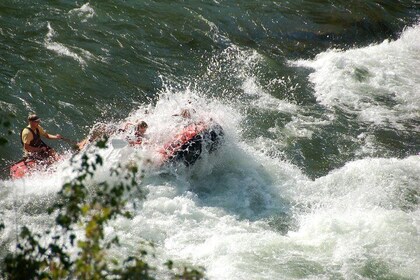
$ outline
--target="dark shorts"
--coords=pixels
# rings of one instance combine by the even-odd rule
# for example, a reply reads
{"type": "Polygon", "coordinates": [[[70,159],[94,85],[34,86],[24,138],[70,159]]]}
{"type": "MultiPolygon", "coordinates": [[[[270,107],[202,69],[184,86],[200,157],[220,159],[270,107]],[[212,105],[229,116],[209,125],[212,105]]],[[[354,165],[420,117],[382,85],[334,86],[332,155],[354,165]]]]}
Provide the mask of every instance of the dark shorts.
{"type": "Polygon", "coordinates": [[[53,149],[44,143],[43,143],[38,147],[46,147],[47,149],[46,151],[36,152],[32,152],[27,154],[26,157],[27,159],[39,161],[43,161],[47,159],[51,156],[50,153],[50,151],[53,149]]]}

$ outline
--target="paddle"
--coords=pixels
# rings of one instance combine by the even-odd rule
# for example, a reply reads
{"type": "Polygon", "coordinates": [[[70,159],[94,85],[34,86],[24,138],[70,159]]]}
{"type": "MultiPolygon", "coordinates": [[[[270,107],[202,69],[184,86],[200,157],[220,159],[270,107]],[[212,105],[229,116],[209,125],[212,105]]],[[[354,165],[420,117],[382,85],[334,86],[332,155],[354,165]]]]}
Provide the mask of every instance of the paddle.
{"type": "Polygon", "coordinates": [[[66,142],[71,145],[72,148],[76,150],[80,150],[79,145],[78,147],[78,142],[64,137],[63,137],[60,139],[66,142]]]}
{"type": "Polygon", "coordinates": [[[118,149],[120,149],[126,147],[129,143],[126,141],[122,139],[115,138],[111,140],[111,145],[112,143],[113,148],[118,149]]]}

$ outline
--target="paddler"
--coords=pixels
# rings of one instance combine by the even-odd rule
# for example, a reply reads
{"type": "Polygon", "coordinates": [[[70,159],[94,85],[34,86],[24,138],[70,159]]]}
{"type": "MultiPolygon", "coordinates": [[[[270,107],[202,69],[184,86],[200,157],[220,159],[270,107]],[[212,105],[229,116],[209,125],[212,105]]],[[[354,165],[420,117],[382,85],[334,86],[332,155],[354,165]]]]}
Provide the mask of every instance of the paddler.
{"type": "Polygon", "coordinates": [[[136,145],[142,144],[145,137],[145,134],[147,130],[148,126],[148,124],[144,121],[139,121],[135,124],[131,123],[130,122],[126,123],[123,129],[120,129],[120,131],[125,132],[128,128],[130,126],[134,126],[134,135],[132,136],[127,136],[126,140],[127,140],[129,144],[133,146],[136,145]]]}
{"type": "Polygon", "coordinates": [[[91,143],[99,139],[108,138],[115,133],[116,133],[117,129],[116,125],[104,123],[99,122],[94,125],[89,134],[88,137],[87,137],[78,143],[76,145],[79,150],[81,150],[90,143],[91,143]]]}
{"type": "Polygon", "coordinates": [[[34,159],[39,161],[43,161],[51,159],[56,157],[56,154],[53,148],[50,147],[42,141],[41,137],[52,140],[63,139],[63,137],[59,134],[53,135],[48,133],[39,125],[41,120],[36,114],[30,114],[28,117],[28,126],[22,129],[21,134],[21,140],[26,158],[34,159]]]}

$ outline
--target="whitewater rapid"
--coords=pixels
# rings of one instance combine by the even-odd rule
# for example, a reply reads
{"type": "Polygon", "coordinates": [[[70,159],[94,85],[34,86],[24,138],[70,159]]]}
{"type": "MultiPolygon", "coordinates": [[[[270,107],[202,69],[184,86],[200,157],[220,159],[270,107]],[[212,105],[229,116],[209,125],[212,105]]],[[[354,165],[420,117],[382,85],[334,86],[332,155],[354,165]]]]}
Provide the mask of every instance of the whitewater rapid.
{"type": "MultiPolygon", "coordinates": [[[[376,149],[375,135],[368,130],[360,138],[348,137],[359,147],[351,160],[315,179],[308,176],[281,153],[273,154],[271,150],[287,146],[290,139],[311,138],[315,132],[334,121],[338,109],[354,114],[356,122],[368,122],[367,127],[389,126],[396,130],[404,128],[419,132],[418,124],[420,103],[420,78],[416,68],[420,63],[419,50],[420,26],[415,26],[404,31],[400,39],[366,47],[346,50],[331,50],[321,53],[312,60],[292,62],[293,67],[307,67],[313,69],[308,79],[314,86],[314,95],[318,103],[328,109],[328,117],[308,116],[308,108],[272,97],[248,69],[265,58],[261,54],[235,49],[234,59],[241,65],[236,76],[242,83],[242,96],[227,104],[219,99],[206,97],[198,86],[183,89],[167,87],[163,89],[156,104],[140,106],[124,120],[145,119],[149,125],[148,133],[160,144],[175,131],[173,127],[178,120],[172,116],[186,106],[195,110],[195,115],[205,119],[212,118],[225,129],[225,143],[216,153],[203,156],[193,167],[177,166],[164,169],[148,168],[140,186],[147,192],[144,200],[133,197],[139,204],[131,209],[134,215],[131,220],[120,218],[110,224],[105,231],[109,237],[119,235],[122,247],[111,251],[111,256],[119,258],[138,252],[144,239],[155,243],[155,254],[160,261],[167,259],[204,266],[209,279],[362,279],[376,277],[418,279],[420,256],[420,213],[419,204],[420,182],[420,156],[415,154],[400,158],[382,156],[372,157],[371,149],[376,149]],[[283,127],[279,125],[267,128],[270,137],[261,136],[250,139],[243,136],[248,122],[245,108],[250,106],[269,111],[278,111],[293,118],[283,127]]],[[[68,160],[64,160],[55,173],[35,175],[22,180],[1,182],[0,199],[6,230],[1,231],[1,249],[14,251],[16,230],[25,224],[41,232],[52,224],[52,218],[45,210],[54,203],[55,194],[63,183],[75,176],[68,160]]],[[[98,151],[106,160],[104,166],[96,172],[95,180],[109,180],[109,167],[132,160],[145,164],[143,160],[154,156],[148,150],[129,147],[112,147],[112,140],[106,150],[98,151]]],[[[272,85],[296,88],[285,78],[273,81],[272,85]]],[[[163,262],[151,260],[156,266],[163,266],[163,262]]]]}

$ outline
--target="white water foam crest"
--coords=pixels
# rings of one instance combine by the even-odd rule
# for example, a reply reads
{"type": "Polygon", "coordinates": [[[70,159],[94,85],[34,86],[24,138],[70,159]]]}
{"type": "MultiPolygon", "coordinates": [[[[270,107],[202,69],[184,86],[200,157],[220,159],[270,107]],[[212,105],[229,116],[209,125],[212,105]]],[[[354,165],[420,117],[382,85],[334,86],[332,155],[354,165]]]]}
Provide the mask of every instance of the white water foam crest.
{"type": "MultiPolygon", "coordinates": [[[[274,97],[270,94],[266,92],[260,84],[255,76],[249,76],[247,77],[243,77],[244,81],[242,85],[242,89],[245,95],[246,95],[252,99],[256,99],[250,105],[259,109],[277,111],[275,112],[291,113],[289,114],[296,113],[300,108],[295,104],[290,103],[284,100],[278,99],[274,97]]],[[[284,81],[281,82],[284,84],[284,81]]]]}
{"type": "Polygon", "coordinates": [[[87,20],[95,16],[96,15],[95,10],[91,7],[89,3],[84,3],[80,8],[76,8],[69,11],[69,13],[70,15],[75,14],[82,18],[82,22],[87,22],[87,20]]]}
{"type": "MultiPolygon", "coordinates": [[[[271,115],[276,113],[287,114],[291,116],[294,120],[302,118],[302,121],[291,122],[286,129],[276,124],[272,127],[268,128],[267,132],[273,135],[276,140],[270,142],[270,139],[262,137],[253,140],[253,146],[269,155],[280,157],[282,153],[280,151],[292,137],[311,137],[314,120],[309,124],[302,114],[304,109],[297,105],[280,98],[273,96],[270,91],[280,92],[285,91],[289,92],[297,90],[298,85],[292,83],[292,79],[286,76],[275,78],[264,85],[261,84],[259,71],[266,66],[265,57],[254,50],[241,49],[232,43],[228,48],[224,49],[222,53],[213,57],[207,69],[206,79],[211,80],[220,75],[224,80],[227,76],[231,88],[224,90],[223,95],[231,97],[226,102],[232,107],[239,109],[245,117],[243,119],[247,124],[246,115],[250,109],[271,115]]],[[[323,120],[319,120],[317,124],[323,124],[323,120]]]]}
{"type": "Polygon", "coordinates": [[[275,123],[273,127],[268,128],[266,132],[270,133],[275,140],[271,144],[269,139],[265,139],[261,137],[258,139],[253,139],[253,146],[273,156],[279,156],[279,150],[294,138],[311,138],[314,132],[314,128],[321,127],[330,124],[335,116],[332,114],[327,114],[319,118],[313,116],[307,117],[308,113],[305,108],[281,98],[273,96],[272,92],[283,92],[290,94],[296,91],[300,88],[299,84],[293,81],[292,77],[286,76],[275,78],[263,84],[261,74],[263,68],[267,66],[264,56],[253,50],[242,49],[232,44],[228,48],[224,49],[222,53],[214,57],[207,69],[207,79],[213,79],[219,75],[225,77],[229,77],[230,84],[234,86],[222,95],[231,97],[226,102],[232,107],[238,108],[245,116],[251,110],[272,115],[278,113],[290,116],[292,120],[286,126],[275,123]]]}
{"type": "Polygon", "coordinates": [[[241,118],[239,114],[227,106],[216,100],[212,100],[202,96],[196,89],[189,87],[184,90],[179,90],[172,87],[168,83],[164,82],[164,89],[159,93],[159,98],[154,107],[141,108],[132,114],[132,117],[145,119],[149,126],[148,131],[155,136],[159,143],[166,141],[180,129],[180,125],[185,124],[185,120],[179,115],[183,109],[190,110],[192,121],[198,121],[202,120],[207,122],[211,119],[218,123],[227,130],[227,137],[237,137],[232,133],[228,133],[235,131],[241,118]]]}
{"type": "Polygon", "coordinates": [[[287,238],[271,230],[264,219],[288,211],[288,205],[281,197],[282,191],[296,184],[296,178],[305,179],[297,168],[284,163],[274,163],[267,157],[256,158],[257,151],[245,146],[235,147],[229,146],[228,149],[222,148],[216,159],[217,163],[212,166],[210,161],[201,160],[188,172],[176,174],[176,179],[164,180],[154,177],[147,178],[145,182],[148,192],[146,200],[131,221],[119,220],[110,230],[123,234],[129,251],[131,244],[138,243],[140,236],[153,241],[157,246],[157,255],[162,259],[185,260],[197,265],[205,265],[210,279],[244,279],[245,275],[255,280],[265,274],[270,278],[281,271],[274,263],[264,266],[262,259],[251,257],[256,254],[264,258],[270,257],[275,252],[281,253],[284,249],[279,244],[287,244],[287,238]],[[273,248],[273,243],[278,246],[273,248]],[[262,266],[265,272],[261,271],[262,266]]]}
{"type": "Polygon", "coordinates": [[[316,99],[323,105],[330,108],[337,106],[346,111],[357,114],[361,121],[381,125],[389,123],[396,128],[401,128],[400,122],[420,119],[420,74],[418,70],[420,63],[420,24],[406,29],[398,40],[394,41],[387,40],[380,44],[361,48],[343,51],[334,49],[318,54],[314,60],[302,60],[290,63],[294,65],[312,68],[316,71],[310,74],[310,80],[314,85],[316,99]]]}
{"type": "Polygon", "coordinates": [[[326,249],[319,252],[320,261],[342,266],[342,273],[349,278],[355,277],[359,269],[370,262],[379,264],[400,276],[414,279],[417,275],[420,256],[420,225],[419,210],[420,176],[418,171],[420,167],[420,159],[417,155],[404,159],[366,159],[348,163],[344,167],[334,171],[326,176],[311,182],[300,185],[294,190],[295,194],[294,198],[300,207],[304,205],[309,206],[310,212],[302,214],[300,218],[300,227],[298,231],[289,233],[290,238],[303,245],[326,249]]]}
{"type": "MultiPolygon", "coordinates": [[[[274,97],[260,84],[258,74],[259,70],[264,64],[264,57],[254,50],[244,50],[231,43],[228,48],[224,49],[222,53],[212,58],[207,69],[207,79],[219,75],[230,77],[237,82],[241,90],[240,96],[232,96],[232,98],[239,98],[240,103],[235,105],[248,109],[250,107],[259,109],[290,113],[294,113],[300,108],[296,105],[274,97]]],[[[282,77],[270,81],[268,87],[277,87],[286,88],[290,82],[290,78],[286,77],[282,77]]],[[[226,95],[231,95],[236,93],[225,92],[226,95]]],[[[289,88],[289,90],[295,90],[295,88],[289,88]]]]}
{"type": "Polygon", "coordinates": [[[409,193],[400,193],[406,189],[420,193],[417,183],[420,178],[417,171],[420,166],[420,160],[417,156],[404,159],[369,159],[352,162],[326,176],[314,181],[307,180],[295,167],[268,158],[249,148],[243,147],[242,152],[235,151],[235,165],[224,157],[225,166],[213,169],[211,176],[185,177],[167,181],[158,180],[148,181],[147,188],[149,192],[146,200],[131,221],[119,220],[110,230],[124,235],[127,251],[143,237],[153,241],[157,246],[157,255],[163,259],[186,260],[197,265],[205,265],[209,279],[294,279],[298,276],[307,279],[325,279],[333,277],[352,279],[363,273],[363,268],[372,265],[379,265],[393,275],[410,278],[415,277],[417,272],[416,262],[419,258],[419,215],[418,203],[411,201],[409,193]],[[271,228],[265,219],[261,219],[261,206],[269,208],[272,214],[283,207],[287,210],[286,199],[295,204],[295,213],[299,221],[299,227],[283,235],[271,228]],[[260,211],[255,211],[249,203],[252,196],[258,200],[260,211]]]}
{"type": "MultiPolygon", "coordinates": [[[[77,61],[81,66],[85,66],[86,62],[84,58],[71,50],[71,49],[60,43],[54,42],[53,43],[53,39],[55,36],[55,32],[50,23],[48,21],[47,25],[48,29],[48,32],[45,38],[44,45],[47,49],[53,51],[59,55],[66,56],[67,56],[77,61]]],[[[88,51],[77,48],[82,51],[85,55],[90,53],[88,51]]]]}

